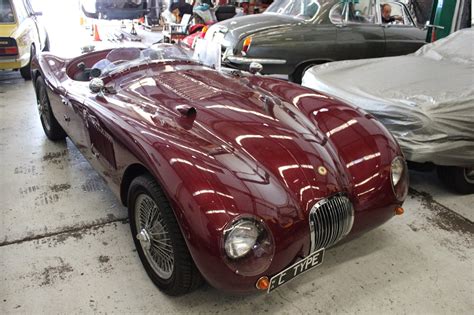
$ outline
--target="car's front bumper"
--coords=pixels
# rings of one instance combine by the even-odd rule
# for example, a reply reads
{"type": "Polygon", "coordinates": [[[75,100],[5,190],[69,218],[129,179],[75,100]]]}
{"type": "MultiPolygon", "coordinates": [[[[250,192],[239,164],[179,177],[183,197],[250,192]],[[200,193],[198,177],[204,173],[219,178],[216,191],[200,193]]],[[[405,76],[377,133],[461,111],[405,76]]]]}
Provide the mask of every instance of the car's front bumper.
{"type": "Polygon", "coordinates": [[[252,63],[253,62],[259,63],[263,65],[282,65],[286,64],[287,61],[284,59],[261,58],[252,58],[240,56],[227,56],[224,61],[226,61],[230,62],[234,64],[243,65],[247,65],[252,63]]]}
{"type": "MultiPolygon", "coordinates": [[[[309,224],[306,220],[294,225],[287,233],[292,236],[284,239],[290,240],[287,244],[283,239],[279,240],[286,243],[281,246],[277,245],[277,249],[275,255],[269,268],[261,274],[253,276],[244,276],[234,272],[226,265],[220,256],[212,253],[207,253],[202,251],[196,252],[192,250],[193,257],[201,273],[209,284],[217,289],[232,293],[241,294],[245,294],[266,291],[259,291],[255,286],[258,279],[264,275],[270,278],[308,255],[310,251],[311,243],[309,229],[309,224]]],[[[354,222],[351,232],[346,237],[341,240],[341,244],[365,232],[381,225],[394,216],[396,208],[401,206],[400,202],[381,200],[369,202],[373,205],[366,204],[362,207],[355,207],[354,222]]]]}

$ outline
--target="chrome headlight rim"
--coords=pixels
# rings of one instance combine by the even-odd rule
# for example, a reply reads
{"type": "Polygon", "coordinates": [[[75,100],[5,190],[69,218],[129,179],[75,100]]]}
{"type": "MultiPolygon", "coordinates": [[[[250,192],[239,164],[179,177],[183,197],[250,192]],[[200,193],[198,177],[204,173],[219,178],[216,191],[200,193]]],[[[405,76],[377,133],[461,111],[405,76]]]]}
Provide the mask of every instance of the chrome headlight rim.
{"type": "Polygon", "coordinates": [[[224,252],[229,259],[237,259],[245,257],[255,245],[257,245],[260,235],[265,232],[271,236],[271,234],[268,228],[263,220],[251,215],[243,215],[237,217],[226,225],[223,235],[224,252]],[[232,234],[237,228],[241,228],[244,224],[249,224],[253,225],[258,233],[258,235],[256,236],[254,244],[243,254],[238,256],[233,256],[228,252],[227,247],[227,243],[232,234]]]}
{"type": "Polygon", "coordinates": [[[407,195],[408,191],[408,169],[406,161],[403,156],[396,156],[392,161],[390,165],[390,181],[393,192],[397,200],[401,201],[405,199],[407,195]],[[400,174],[394,174],[394,170],[397,168],[401,168],[400,174]]]}
{"type": "Polygon", "coordinates": [[[245,214],[246,215],[241,215],[228,222],[223,231],[221,239],[221,249],[223,260],[231,270],[237,274],[245,276],[252,276],[257,275],[267,270],[273,260],[273,258],[275,251],[275,244],[272,232],[271,231],[265,221],[257,216],[245,214]],[[232,232],[232,231],[243,222],[250,222],[258,228],[259,232],[256,241],[250,249],[238,257],[233,257],[226,251],[226,242],[228,242],[232,232]]]}

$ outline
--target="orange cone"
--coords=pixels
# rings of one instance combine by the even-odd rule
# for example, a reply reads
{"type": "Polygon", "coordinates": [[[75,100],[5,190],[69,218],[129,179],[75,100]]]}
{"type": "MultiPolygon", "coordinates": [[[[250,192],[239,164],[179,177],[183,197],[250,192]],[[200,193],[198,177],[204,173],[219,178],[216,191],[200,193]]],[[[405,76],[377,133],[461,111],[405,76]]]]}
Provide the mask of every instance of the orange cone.
{"type": "Polygon", "coordinates": [[[99,35],[98,28],[97,24],[94,24],[93,27],[94,41],[101,41],[101,39],[99,35]]]}

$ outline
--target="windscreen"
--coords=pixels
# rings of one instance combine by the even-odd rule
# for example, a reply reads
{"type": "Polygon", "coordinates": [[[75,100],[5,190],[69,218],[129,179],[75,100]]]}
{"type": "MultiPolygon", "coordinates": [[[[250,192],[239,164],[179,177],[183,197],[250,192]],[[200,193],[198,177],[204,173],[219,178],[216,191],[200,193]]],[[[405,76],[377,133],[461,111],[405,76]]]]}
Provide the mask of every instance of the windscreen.
{"type": "Polygon", "coordinates": [[[159,44],[143,50],[136,48],[118,48],[111,51],[106,57],[106,58],[99,61],[92,67],[92,72],[91,73],[93,77],[97,77],[109,75],[113,72],[120,71],[135,66],[154,61],[173,60],[190,60],[192,56],[187,50],[178,45],[166,44],[159,44]]]}
{"type": "Polygon", "coordinates": [[[321,7],[320,0],[276,0],[266,9],[265,14],[278,14],[287,16],[291,16],[297,18],[305,20],[312,20],[319,12],[321,7]]]}
{"type": "Polygon", "coordinates": [[[0,0],[0,23],[4,24],[8,24],[15,23],[14,13],[10,0],[0,0]]]}

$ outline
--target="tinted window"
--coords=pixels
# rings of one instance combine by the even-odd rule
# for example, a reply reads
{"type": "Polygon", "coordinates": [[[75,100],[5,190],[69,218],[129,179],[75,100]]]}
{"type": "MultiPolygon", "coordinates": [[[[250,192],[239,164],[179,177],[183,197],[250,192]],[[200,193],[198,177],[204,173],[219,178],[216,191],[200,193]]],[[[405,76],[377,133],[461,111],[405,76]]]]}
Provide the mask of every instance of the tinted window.
{"type": "Polygon", "coordinates": [[[0,0],[0,23],[14,23],[15,21],[14,17],[14,13],[11,5],[10,0],[0,0]]]}

